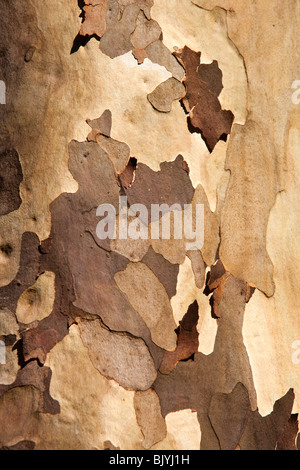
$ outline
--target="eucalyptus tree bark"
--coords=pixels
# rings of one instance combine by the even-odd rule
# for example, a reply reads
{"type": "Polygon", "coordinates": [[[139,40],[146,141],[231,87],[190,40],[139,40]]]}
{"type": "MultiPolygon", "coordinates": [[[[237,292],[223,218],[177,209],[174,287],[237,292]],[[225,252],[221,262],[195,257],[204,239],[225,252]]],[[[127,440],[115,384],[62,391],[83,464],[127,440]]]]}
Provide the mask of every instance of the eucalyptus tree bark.
{"type": "Polygon", "coordinates": [[[284,5],[278,0],[250,0],[246,5],[239,0],[0,0],[2,27],[0,57],[0,449],[235,450],[299,450],[298,415],[300,405],[299,224],[300,67],[297,42],[300,25],[300,0],[291,0],[284,5]],[[154,236],[170,219],[170,234],[154,236]],[[182,227],[190,220],[195,242],[182,227]],[[204,218],[204,228],[197,216],[199,207],[204,218]],[[153,213],[163,203],[165,211],[153,213]]]}

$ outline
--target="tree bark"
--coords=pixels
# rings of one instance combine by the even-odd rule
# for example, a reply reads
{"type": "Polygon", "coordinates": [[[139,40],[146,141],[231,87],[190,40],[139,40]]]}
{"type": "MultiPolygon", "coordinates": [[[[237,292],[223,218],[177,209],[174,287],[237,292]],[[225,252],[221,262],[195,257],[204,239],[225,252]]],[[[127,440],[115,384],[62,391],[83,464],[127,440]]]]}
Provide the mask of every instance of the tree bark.
{"type": "Polygon", "coordinates": [[[21,0],[1,1],[2,27],[0,61],[0,449],[236,450],[299,450],[298,415],[300,404],[299,229],[300,133],[300,69],[297,39],[300,26],[300,0],[247,1],[247,7],[239,0],[21,0]],[[189,219],[195,240],[185,230],[189,219]],[[159,233],[170,221],[170,231],[159,233]],[[164,203],[164,212],[154,212],[164,203]]]}

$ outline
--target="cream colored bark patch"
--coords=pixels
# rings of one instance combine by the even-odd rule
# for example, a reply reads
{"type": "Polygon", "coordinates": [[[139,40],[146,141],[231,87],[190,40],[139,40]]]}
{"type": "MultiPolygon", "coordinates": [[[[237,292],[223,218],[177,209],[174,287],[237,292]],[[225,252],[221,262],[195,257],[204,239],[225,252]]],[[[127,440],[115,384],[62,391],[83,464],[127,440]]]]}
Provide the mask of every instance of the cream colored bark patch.
{"type": "MultiPolygon", "coordinates": [[[[299,315],[300,303],[299,283],[300,271],[300,257],[299,236],[300,218],[298,209],[300,202],[299,186],[300,182],[300,161],[299,156],[300,134],[298,129],[292,127],[289,134],[287,153],[289,173],[286,180],[287,190],[277,195],[276,202],[270,214],[267,232],[267,248],[274,265],[274,280],[276,287],[275,295],[269,299],[259,292],[255,293],[246,308],[246,312],[243,333],[251,364],[258,398],[258,405],[261,415],[268,415],[272,410],[275,400],[284,395],[290,386],[295,389],[295,399],[293,413],[300,413],[300,364],[292,359],[298,348],[293,347],[294,342],[300,340],[300,319],[299,315]],[[272,369],[274,373],[266,374],[262,362],[272,369]]],[[[296,113],[294,119],[298,118],[296,113]]]]}
{"type": "Polygon", "coordinates": [[[161,411],[159,399],[156,393],[152,388],[143,392],[135,392],[134,403],[136,412],[137,420],[142,430],[144,437],[143,448],[148,449],[158,442],[163,440],[166,436],[167,432],[166,423],[161,414],[161,411]]]}
{"type": "Polygon", "coordinates": [[[37,431],[39,438],[36,449],[66,449],[74,450],[103,449],[107,440],[121,449],[140,448],[143,437],[137,422],[133,403],[134,392],[126,391],[113,380],[108,380],[99,373],[92,364],[88,354],[88,350],[82,343],[78,327],[74,324],[70,329],[69,334],[63,341],[56,345],[47,357],[47,364],[53,372],[49,393],[59,401],[61,408],[60,414],[54,416],[43,414],[39,416],[39,426],[37,431]]]}
{"type": "Polygon", "coordinates": [[[37,281],[32,286],[25,290],[19,299],[16,312],[16,316],[21,323],[28,324],[35,321],[39,321],[49,316],[52,311],[55,297],[55,273],[48,271],[46,271],[38,277],[37,281]]]}
{"type": "Polygon", "coordinates": [[[197,295],[198,290],[195,283],[190,259],[186,256],[184,263],[180,265],[179,270],[176,292],[175,296],[172,297],[171,302],[174,318],[178,327],[179,322],[187,311],[189,306],[193,303],[197,295]]]}
{"type": "Polygon", "coordinates": [[[171,449],[182,450],[200,450],[200,445],[201,435],[200,426],[197,417],[197,413],[189,409],[171,413],[166,416],[167,431],[167,435],[165,439],[151,448],[151,450],[167,450],[171,449]]]}
{"type": "Polygon", "coordinates": [[[278,184],[276,162],[274,158],[274,148],[270,136],[263,127],[252,121],[248,121],[246,126],[234,125],[226,161],[226,169],[230,170],[231,174],[225,202],[221,217],[221,236],[220,257],[229,272],[239,279],[252,283],[270,297],[274,292],[274,285],[272,277],[273,271],[273,266],[266,249],[266,235],[269,213],[275,201],[275,195],[279,189],[278,184]]]}
{"type": "Polygon", "coordinates": [[[141,262],[137,263],[129,263],[125,271],[118,272],[115,276],[115,280],[118,286],[127,296],[129,301],[133,307],[140,315],[144,320],[150,331],[152,340],[159,346],[165,349],[170,350],[176,348],[176,341],[177,337],[175,332],[176,324],[173,317],[172,310],[168,296],[163,286],[151,270],[144,264],[144,263],[141,262]]]}
{"type": "MultiPolygon", "coordinates": [[[[228,145],[228,138],[226,142],[220,140],[216,145],[209,157],[205,159],[201,162],[201,169],[203,177],[202,185],[207,197],[211,211],[214,212],[216,211],[220,204],[220,190],[222,187],[222,183],[226,176],[226,175],[230,173],[225,171],[224,166],[226,158],[226,154],[228,145]]],[[[225,184],[225,190],[228,185],[225,184]]]]}

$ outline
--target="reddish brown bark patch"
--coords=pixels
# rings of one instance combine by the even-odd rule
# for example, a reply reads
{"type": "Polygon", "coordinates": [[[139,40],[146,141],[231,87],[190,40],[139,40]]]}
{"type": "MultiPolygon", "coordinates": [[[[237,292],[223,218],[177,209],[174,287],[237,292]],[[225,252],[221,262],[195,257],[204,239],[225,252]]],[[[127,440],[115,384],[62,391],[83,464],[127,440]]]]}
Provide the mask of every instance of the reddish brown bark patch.
{"type": "Polygon", "coordinates": [[[182,167],[187,173],[188,175],[190,172],[190,171],[188,163],[184,160],[183,159],[182,166],[182,167]]]}
{"type": "MultiPolygon", "coordinates": [[[[226,269],[219,258],[216,263],[212,266],[210,271],[207,275],[206,285],[204,293],[208,295],[212,293],[212,295],[210,299],[210,303],[212,308],[212,318],[220,318],[220,304],[223,296],[225,285],[229,278],[230,274],[226,269]]],[[[255,287],[247,283],[246,286],[246,295],[245,299],[247,304],[249,302],[255,290],[255,287]]]]}
{"type": "MultiPolygon", "coordinates": [[[[37,327],[28,329],[21,333],[23,344],[23,351],[24,359],[26,362],[32,359],[37,359],[42,364],[45,362],[47,353],[68,334],[69,323],[68,318],[62,315],[61,313],[54,310],[50,315],[50,316],[39,322],[37,327]]],[[[56,305],[57,301],[55,301],[56,305]]]]}
{"type": "Polygon", "coordinates": [[[84,0],[85,6],[83,6],[84,18],[80,31],[80,35],[85,36],[93,36],[95,35],[100,38],[102,37],[106,30],[106,22],[105,15],[107,0],[84,0]]]}
{"type": "Polygon", "coordinates": [[[176,351],[166,351],[163,358],[159,371],[164,374],[169,374],[176,366],[178,362],[189,358],[198,351],[198,344],[199,346],[197,326],[199,317],[198,312],[198,304],[196,300],[190,305],[187,312],[179,323],[179,326],[176,332],[178,336],[176,351]]]}
{"type": "Polygon", "coordinates": [[[211,92],[218,96],[219,96],[223,88],[222,79],[222,72],[218,65],[218,63],[215,59],[212,63],[208,64],[200,64],[198,68],[198,74],[201,80],[207,84],[211,92]]]}
{"type": "MultiPolygon", "coordinates": [[[[22,237],[20,263],[20,267],[15,279],[8,285],[0,288],[0,306],[8,308],[15,313],[18,300],[24,291],[34,283],[39,273],[40,265],[39,239],[37,235],[31,232],[25,232],[22,237]]],[[[8,245],[7,247],[2,247],[2,250],[8,249],[8,245]]]]}
{"type": "Polygon", "coordinates": [[[296,446],[296,440],[298,433],[299,428],[298,424],[298,414],[292,414],[288,422],[284,427],[280,437],[277,442],[276,449],[277,450],[298,450],[296,446]]]}
{"type": "Polygon", "coordinates": [[[134,183],[135,179],[135,173],[137,166],[137,161],[134,157],[130,157],[129,161],[124,171],[119,174],[118,177],[120,183],[123,188],[126,189],[130,188],[134,183]]]}
{"type": "Polygon", "coordinates": [[[132,53],[134,57],[137,61],[139,65],[142,64],[147,57],[147,55],[144,49],[133,48],[132,53]]]}
{"type": "Polygon", "coordinates": [[[218,97],[222,87],[222,74],[216,61],[208,65],[200,64],[201,52],[196,52],[185,46],[182,50],[174,53],[186,71],[186,75],[184,82],[186,89],[186,95],[182,102],[186,110],[189,114],[188,120],[190,124],[190,130],[200,132],[207,145],[210,153],[221,138],[223,141],[230,132],[234,117],[232,111],[222,110],[218,97]]]}

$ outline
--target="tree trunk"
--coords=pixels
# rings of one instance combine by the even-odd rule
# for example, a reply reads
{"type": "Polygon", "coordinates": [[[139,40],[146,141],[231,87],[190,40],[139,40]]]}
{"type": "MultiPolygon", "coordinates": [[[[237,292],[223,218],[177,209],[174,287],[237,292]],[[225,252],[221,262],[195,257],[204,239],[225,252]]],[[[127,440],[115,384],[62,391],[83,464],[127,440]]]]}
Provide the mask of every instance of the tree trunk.
{"type": "Polygon", "coordinates": [[[300,408],[300,245],[299,241],[300,169],[300,66],[297,41],[300,27],[300,0],[247,1],[247,7],[239,0],[33,0],[1,0],[2,38],[0,53],[0,449],[235,450],[297,450],[300,446],[297,415],[300,408]]]}

